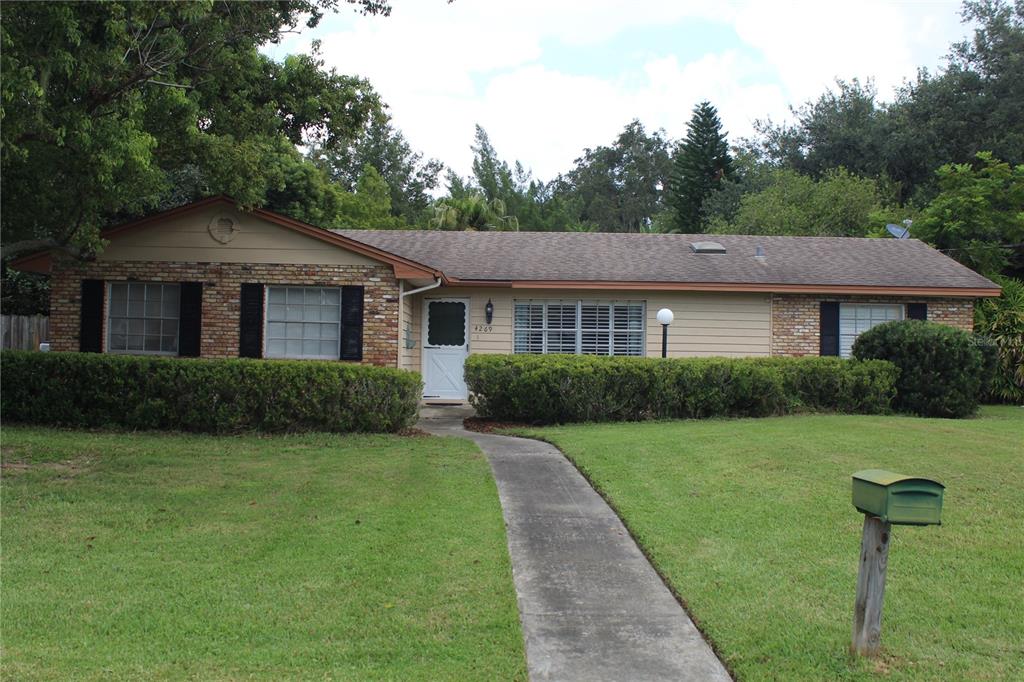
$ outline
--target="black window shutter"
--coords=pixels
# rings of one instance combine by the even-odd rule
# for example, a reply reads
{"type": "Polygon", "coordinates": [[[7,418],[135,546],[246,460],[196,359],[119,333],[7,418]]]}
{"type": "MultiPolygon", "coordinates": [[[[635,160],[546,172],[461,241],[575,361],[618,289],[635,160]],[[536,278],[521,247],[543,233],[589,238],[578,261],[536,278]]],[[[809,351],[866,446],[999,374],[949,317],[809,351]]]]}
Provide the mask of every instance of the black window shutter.
{"type": "Polygon", "coordinates": [[[364,286],[343,286],[342,291],[340,359],[358,361],[362,359],[363,302],[364,292],[364,286]]]}
{"type": "Polygon", "coordinates": [[[906,307],[906,316],[908,319],[927,320],[927,303],[909,303],[906,307]]]}
{"type": "Polygon", "coordinates": [[[178,352],[181,357],[196,357],[200,355],[202,316],[202,284],[197,282],[181,282],[179,300],[179,331],[178,352]]]}
{"type": "Polygon", "coordinates": [[[821,301],[820,306],[820,356],[839,356],[839,303],[821,301]]]}
{"type": "Polygon", "coordinates": [[[81,281],[80,334],[80,351],[97,353],[102,352],[102,339],[104,296],[105,285],[102,280],[85,279],[81,281]]]}
{"type": "Polygon", "coordinates": [[[240,309],[239,357],[258,358],[262,357],[263,307],[264,286],[260,284],[241,284],[240,309]]]}

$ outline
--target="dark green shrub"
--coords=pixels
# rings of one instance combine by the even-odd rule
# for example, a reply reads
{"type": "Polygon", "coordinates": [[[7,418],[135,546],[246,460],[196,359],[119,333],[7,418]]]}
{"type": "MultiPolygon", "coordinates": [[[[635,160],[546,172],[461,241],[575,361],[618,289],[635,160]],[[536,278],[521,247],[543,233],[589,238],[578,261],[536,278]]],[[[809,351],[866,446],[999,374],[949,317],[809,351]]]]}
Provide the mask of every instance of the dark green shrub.
{"type": "Polygon", "coordinates": [[[332,362],[231,359],[191,359],[97,354],[6,351],[0,356],[3,386],[0,395],[0,414],[5,421],[76,427],[118,427],[132,429],[162,429],[218,433],[258,430],[266,432],[317,431],[350,432],[394,432],[411,425],[416,417],[421,386],[418,374],[392,369],[332,362]]]}
{"type": "Polygon", "coordinates": [[[787,358],[753,359],[700,358],[675,359],[623,358],[559,355],[473,355],[466,362],[466,378],[472,401],[482,416],[535,423],[635,420],[658,418],[755,417],[815,410],[870,413],[886,412],[895,393],[896,368],[891,363],[846,361],[835,358],[787,358]]]}
{"type": "Polygon", "coordinates": [[[948,326],[919,320],[906,320],[881,324],[859,335],[853,346],[853,355],[860,360],[877,359],[890,361],[900,369],[894,409],[924,416],[961,418],[972,414],[977,410],[983,373],[983,356],[970,333],[948,326]]]}

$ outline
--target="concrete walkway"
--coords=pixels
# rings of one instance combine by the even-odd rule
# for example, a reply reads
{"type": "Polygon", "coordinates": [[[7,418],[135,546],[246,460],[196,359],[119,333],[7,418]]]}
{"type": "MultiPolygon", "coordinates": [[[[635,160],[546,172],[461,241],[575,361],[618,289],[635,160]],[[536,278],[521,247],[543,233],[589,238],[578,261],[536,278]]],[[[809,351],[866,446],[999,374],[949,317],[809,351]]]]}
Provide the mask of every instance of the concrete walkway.
{"type": "Polygon", "coordinates": [[[472,438],[488,457],[497,485],[504,516],[531,680],[585,680],[591,682],[606,680],[730,680],[728,673],[631,538],[618,517],[557,449],[539,441],[466,431],[461,424],[467,409],[424,407],[418,427],[433,434],[472,438]]]}

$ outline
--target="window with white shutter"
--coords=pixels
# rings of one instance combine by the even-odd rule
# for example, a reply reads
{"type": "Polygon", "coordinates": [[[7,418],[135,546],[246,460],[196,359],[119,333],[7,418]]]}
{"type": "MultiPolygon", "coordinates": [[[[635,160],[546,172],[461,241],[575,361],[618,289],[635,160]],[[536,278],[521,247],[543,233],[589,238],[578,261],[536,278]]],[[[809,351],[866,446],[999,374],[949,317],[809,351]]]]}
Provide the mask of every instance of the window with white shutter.
{"type": "Polygon", "coordinates": [[[555,301],[516,301],[514,311],[514,352],[518,354],[572,354],[644,356],[645,307],[643,302],[555,301]]]}

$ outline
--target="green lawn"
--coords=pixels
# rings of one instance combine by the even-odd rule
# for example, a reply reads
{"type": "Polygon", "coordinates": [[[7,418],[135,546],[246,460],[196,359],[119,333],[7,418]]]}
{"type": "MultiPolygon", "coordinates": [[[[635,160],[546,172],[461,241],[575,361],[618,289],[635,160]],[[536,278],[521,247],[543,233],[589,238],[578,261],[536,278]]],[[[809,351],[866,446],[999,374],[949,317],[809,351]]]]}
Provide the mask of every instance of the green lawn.
{"type": "Polygon", "coordinates": [[[469,441],[428,437],[306,435],[268,438],[96,433],[8,427],[3,429],[3,489],[2,662],[4,679],[526,679],[523,648],[500,507],[487,462],[469,441]]]}
{"type": "Polygon", "coordinates": [[[528,431],[558,445],[608,498],[740,680],[829,680],[833,679],[962,680],[1024,679],[1024,408],[989,407],[978,418],[960,421],[868,416],[807,416],[752,420],[726,420],[569,426],[528,431]],[[893,527],[882,635],[884,655],[878,662],[851,661],[848,654],[862,517],[850,504],[850,473],[864,468],[883,468],[935,478],[946,485],[942,527],[893,527]]]}

